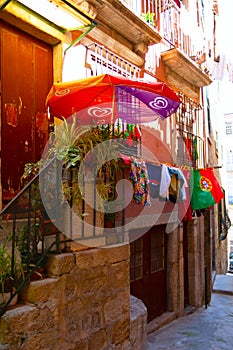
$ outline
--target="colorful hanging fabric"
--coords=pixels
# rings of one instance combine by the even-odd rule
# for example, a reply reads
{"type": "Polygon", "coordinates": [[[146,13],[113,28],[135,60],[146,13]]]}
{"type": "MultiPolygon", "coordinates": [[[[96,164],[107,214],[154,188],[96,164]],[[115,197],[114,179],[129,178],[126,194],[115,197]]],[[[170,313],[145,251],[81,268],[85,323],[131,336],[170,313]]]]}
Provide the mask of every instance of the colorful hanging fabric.
{"type": "Polygon", "coordinates": [[[161,180],[159,194],[162,200],[168,200],[174,203],[176,203],[176,201],[182,201],[186,199],[186,194],[185,187],[187,187],[188,186],[185,178],[181,170],[178,168],[167,166],[163,164],[162,167],[161,176],[161,180]]]}
{"type": "Polygon", "coordinates": [[[192,149],[193,147],[192,156],[192,160],[195,161],[199,158],[198,151],[198,149],[197,138],[194,138],[192,142],[192,149]]]}
{"type": "Polygon", "coordinates": [[[171,181],[169,187],[169,199],[172,203],[176,203],[177,200],[179,195],[180,189],[180,182],[175,173],[172,173],[171,176],[171,181]]]}
{"type": "Polygon", "coordinates": [[[189,160],[192,160],[192,140],[188,138],[184,138],[185,145],[186,149],[186,154],[189,160]]]}
{"type": "Polygon", "coordinates": [[[163,164],[162,167],[161,174],[161,178],[159,194],[161,198],[165,200],[169,200],[169,188],[171,181],[171,177],[167,166],[163,164]]]}
{"type": "Polygon", "coordinates": [[[133,203],[146,206],[150,206],[149,195],[149,182],[148,178],[147,169],[145,162],[140,160],[139,162],[138,162],[134,160],[131,162],[130,177],[131,181],[132,179],[134,192],[133,193],[133,203]]]}
{"type": "Polygon", "coordinates": [[[171,177],[171,182],[169,186],[169,200],[174,203],[176,203],[176,201],[182,201],[186,199],[186,194],[185,187],[188,187],[187,182],[182,172],[179,168],[172,167],[168,167],[168,170],[171,177]]]}
{"type": "Polygon", "coordinates": [[[134,141],[139,141],[141,137],[141,132],[139,128],[136,124],[127,124],[127,127],[125,131],[123,136],[126,141],[126,144],[131,147],[133,146],[134,141]]]}
{"type": "Polygon", "coordinates": [[[190,221],[192,220],[192,210],[190,202],[190,196],[189,187],[187,184],[189,183],[190,179],[190,170],[188,169],[183,169],[182,172],[186,180],[186,184],[184,189],[185,191],[185,198],[184,200],[179,202],[178,208],[178,212],[179,220],[183,222],[190,221]]]}
{"type": "Polygon", "coordinates": [[[224,194],[213,172],[213,168],[207,168],[205,169],[192,169],[191,172],[190,184],[191,206],[193,210],[195,210],[208,208],[219,202],[224,196],[224,194]]]}

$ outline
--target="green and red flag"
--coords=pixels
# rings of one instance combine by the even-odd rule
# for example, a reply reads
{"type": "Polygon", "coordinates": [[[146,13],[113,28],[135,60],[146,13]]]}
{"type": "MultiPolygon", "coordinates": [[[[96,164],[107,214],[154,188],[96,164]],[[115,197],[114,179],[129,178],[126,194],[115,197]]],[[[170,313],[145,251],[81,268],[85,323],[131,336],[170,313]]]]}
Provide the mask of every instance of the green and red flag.
{"type": "Polygon", "coordinates": [[[206,168],[204,169],[192,169],[191,172],[190,182],[190,186],[191,206],[193,210],[203,209],[208,208],[212,206],[216,203],[219,203],[222,198],[224,197],[224,193],[215,176],[212,168],[206,168]]]}

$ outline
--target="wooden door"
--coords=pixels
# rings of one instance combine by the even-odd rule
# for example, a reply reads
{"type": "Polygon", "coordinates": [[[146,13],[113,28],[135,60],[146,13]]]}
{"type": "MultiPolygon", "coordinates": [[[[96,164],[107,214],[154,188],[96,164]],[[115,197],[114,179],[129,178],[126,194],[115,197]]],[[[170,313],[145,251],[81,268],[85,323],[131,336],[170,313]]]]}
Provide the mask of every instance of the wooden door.
{"type": "Polygon", "coordinates": [[[45,100],[48,92],[52,85],[53,80],[52,73],[53,69],[52,64],[52,48],[48,45],[12,27],[0,22],[1,56],[0,62],[1,66],[0,72],[1,76],[1,179],[3,195],[3,203],[8,201],[21,189],[20,178],[23,173],[25,163],[31,162],[35,162],[40,159],[42,152],[47,141],[48,133],[48,120],[46,115],[45,100]]]}
{"type": "MultiPolygon", "coordinates": [[[[149,231],[140,238],[130,244],[131,253],[130,262],[130,276],[131,282],[130,286],[131,294],[142,300],[147,308],[148,312],[148,322],[166,311],[166,304],[167,300],[166,296],[167,292],[166,283],[166,251],[165,230],[164,226],[153,226],[149,231]]],[[[136,233],[132,232],[131,241],[133,236],[136,233]]]]}

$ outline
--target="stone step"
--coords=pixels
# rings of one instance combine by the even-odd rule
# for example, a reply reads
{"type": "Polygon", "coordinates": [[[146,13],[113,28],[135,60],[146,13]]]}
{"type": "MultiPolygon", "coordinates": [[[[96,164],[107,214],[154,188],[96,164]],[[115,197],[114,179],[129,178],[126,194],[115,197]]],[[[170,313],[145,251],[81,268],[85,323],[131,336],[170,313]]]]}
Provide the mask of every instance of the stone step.
{"type": "Polygon", "coordinates": [[[55,297],[56,293],[58,278],[41,278],[41,279],[34,281],[32,281],[28,284],[24,286],[20,292],[20,301],[26,304],[26,303],[35,304],[39,303],[48,302],[53,297],[55,297]]]}

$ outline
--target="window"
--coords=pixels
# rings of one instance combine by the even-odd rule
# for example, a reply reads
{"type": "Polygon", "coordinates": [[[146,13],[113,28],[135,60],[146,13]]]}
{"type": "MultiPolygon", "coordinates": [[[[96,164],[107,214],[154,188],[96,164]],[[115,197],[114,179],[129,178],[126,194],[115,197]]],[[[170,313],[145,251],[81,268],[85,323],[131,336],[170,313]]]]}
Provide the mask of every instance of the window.
{"type": "Polygon", "coordinates": [[[131,243],[130,247],[131,251],[130,262],[130,279],[131,281],[139,279],[143,277],[143,239],[141,238],[131,243]]]}
{"type": "Polygon", "coordinates": [[[180,97],[182,102],[176,114],[177,141],[176,145],[177,149],[177,156],[176,163],[182,165],[186,165],[196,167],[203,167],[204,157],[204,145],[203,138],[204,140],[203,117],[203,107],[188,97],[180,93],[180,97]]]}
{"type": "Polygon", "coordinates": [[[112,52],[108,50],[103,46],[101,46],[96,43],[93,43],[86,48],[87,52],[85,66],[91,69],[91,75],[95,76],[101,74],[118,74],[122,76],[129,77],[139,77],[141,69],[119,56],[116,55],[112,52]]]}
{"type": "Polygon", "coordinates": [[[226,127],[226,135],[231,135],[232,133],[232,122],[227,122],[225,123],[226,127]]]}
{"type": "Polygon", "coordinates": [[[151,273],[157,272],[163,270],[164,268],[164,235],[162,234],[156,233],[151,235],[151,273]]]}

